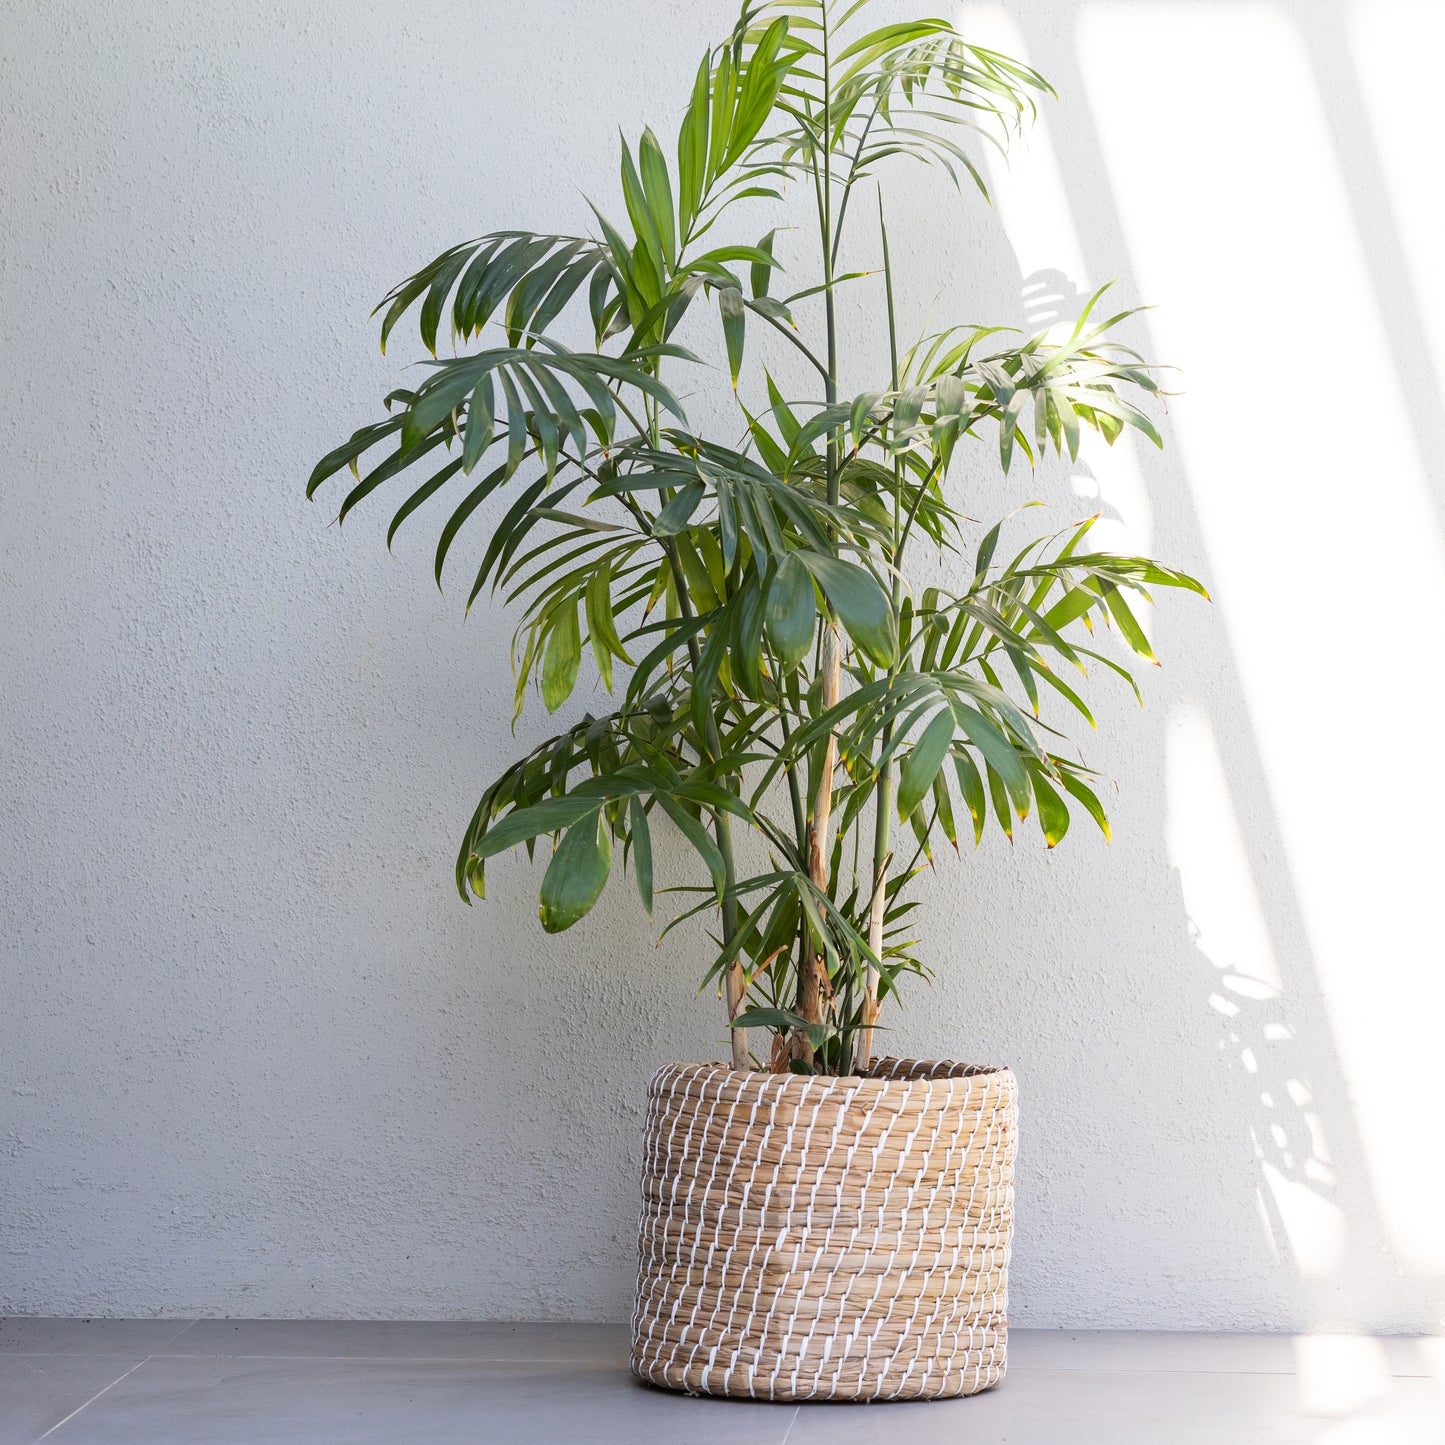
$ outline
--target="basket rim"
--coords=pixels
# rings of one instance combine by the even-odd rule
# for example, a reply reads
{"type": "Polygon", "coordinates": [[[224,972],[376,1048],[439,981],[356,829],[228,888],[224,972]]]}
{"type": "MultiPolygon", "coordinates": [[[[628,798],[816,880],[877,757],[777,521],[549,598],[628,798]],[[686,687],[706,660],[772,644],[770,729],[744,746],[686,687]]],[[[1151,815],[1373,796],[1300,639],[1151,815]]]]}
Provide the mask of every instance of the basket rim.
{"type": "Polygon", "coordinates": [[[971,1064],[949,1059],[894,1059],[890,1056],[874,1063],[892,1062],[936,1067],[946,1065],[970,1069],[970,1073],[953,1073],[911,1078],[879,1077],[872,1075],[805,1075],[757,1070],[739,1071],[723,1061],[700,1062],[668,1061],[658,1066],[648,1080],[649,1093],[661,1083],[675,1083],[684,1078],[695,1079],[717,1076],[720,1082],[737,1081],[740,1086],[762,1090],[775,1089],[782,1091],[834,1090],[903,1092],[936,1090],[938,1086],[1014,1082],[1013,1070],[1009,1065],[971,1064]]]}

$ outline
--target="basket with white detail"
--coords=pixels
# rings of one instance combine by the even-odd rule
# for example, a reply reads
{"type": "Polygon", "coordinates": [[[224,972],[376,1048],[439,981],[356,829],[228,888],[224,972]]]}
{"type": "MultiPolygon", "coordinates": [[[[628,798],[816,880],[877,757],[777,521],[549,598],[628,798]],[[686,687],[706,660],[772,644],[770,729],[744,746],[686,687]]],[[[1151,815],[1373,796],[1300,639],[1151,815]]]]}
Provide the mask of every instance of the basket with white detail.
{"type": "Polygon", "coordinates": [[[997,1384],[1005,1370],[1007,1288],[1017,1119],[1015,1078],[1007,1068],[883,1058],[863,1078],[736,1072],[722,1065],[666,1065],[650,1082],[644,1148],[637,1298],[632,1321],[632,1371],[653,1384],[695,1393],[774,1399],[886,1400],[968,1395],[997,1384]]]}

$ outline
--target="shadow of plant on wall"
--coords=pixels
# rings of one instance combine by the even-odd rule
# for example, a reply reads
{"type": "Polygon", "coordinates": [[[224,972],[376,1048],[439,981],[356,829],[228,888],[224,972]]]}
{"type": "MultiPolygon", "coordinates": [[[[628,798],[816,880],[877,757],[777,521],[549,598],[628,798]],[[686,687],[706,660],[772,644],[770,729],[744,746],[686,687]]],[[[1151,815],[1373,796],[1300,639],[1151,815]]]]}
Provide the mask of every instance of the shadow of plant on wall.
{"type": "Polygon", "coordinates": [[[1300,1249],[1330,1251],[1330,1220],[1301,1208],[1296,1190],[1304,1190],[1333,1214],[1339,1207],[1338,1179],[1330,1162],[1327,1134],[1319,1113],[1311,1060],[1301,1045],[1290,1003],[1280,988],[1213,958],[1201,947],[1200,930],[1191,918],[1188,932],[1198,956],[1199,976],[1213,985],[1206,998],[1219,1030],[1217,1048],[1227,1068],[1229,1113],[1240,1122],[1253,1150],[1259,1171],[1258,1204],[1276,1257],[1298,1275],[1320,1261],[1300,1261],[1300,1249]],[[1314,1233],[1302,1241],[1300,1233],[1314,1225],[1314,1233]],[[1285,1190],[1294,1196],[1282,1201],[1285,1190]]]}
{"type": "MultiPolygon", "coordinates": [[[[1172,869],[1173,904],[1159,921],[1154,969],[1120,977],[1155,996],[1136,1017],[1164,1030],[1181,1022],[1161,991],[1179,967],[1190,981],[1193,1035],[1217,1057],[1218,1120],[1199,1120],[1197,1147],[1218,1150],[1220,1190],[1200,1207],[1243,1246],[1251,1234],[1266,1241],[1276,1268],[1276,1328],[1438,1328],[1445,1320],[1445,1283],[1431,1258],[1400,1243],[1400,1172],[1383,1196],[1378,1161],[1408,1146],[1397,1126],[1386,1145],[1370,1135],[1379,1113],[1361,1113],[1359,1060],[1389,1054],[1377,1024],[1344,1010],[1322,970],[1322,954],[1339,948],[1320,932],[1318,879],[1303,879],[1295,796],[1284,792],[1260,726],[1265,720],[1241,654],[1232,603],[1200,515],[1215,475],[1173,428],[1169,448],[1140,458],[1153,530],[1148,543],[1213,579],[1222,610],[1191,620],[1190,667],[1171,671],[1165,706],[1149,708],[1139,755],[1163,758],[1179,708],[1206,720],[1217,762],[1214,803],[1233,834],[1233,871],[1216,878],[1216,913],[1253,912],[1255,935],[1249,948],[1190,909],[1191,879],[1172,869]],[[1255,1198],[1245,1198],[1242,1185],[1252,1173],[1255,1198]],[[1350,1070],[1342,1058],[1342,1037],[1350,1044],[1350,1070]]],[[[1301,72],[1316,91],[1274,103],[1321,107],[1324,169],[1338,177],[1364,260],[1362,310],[1382,326],[1405,423],[1404,446],[1420,458],[1438,459],[1445,418],[1396,210],[1391,208],[1352,40],[1350,7],[1334,0],[1325,5],[1268,7],[1269,44],[1301,48],[1301,72]]],[[[1090,0],[1073,0],[1045,25],[1030,6],[1019,12],[1020,54],[1049,76],[1069,105],[1070,124],[1055,134],[1061,206],[1073,224],[1088,277],[1138,274],[1117,170],[1094,165],[1095,156],[1116,158],[1092,104],[1108,80],[1087,72],[1081,41],[1087,23],[1110,10],[1090,0]]],[[[1031,321],[1066,318],[1082,288],[1061,271],[1044,268],[1021,279],[1021,308],[1031,321]]],[[[1133,785],[1151,824],[1179,806],[1174,778],[1160,775],[1156,787],[1133,785]]],[[[1185,368],[1178,386],[1189,391],[1192,357],[1158,342],[1152,317],[1139,322],[1147,354],[1185,368]]],[[[1204,9],[1157,0],[1139,11],[1147,20],[1177,14],[1205,24],[1204,9]]],[[[1445,514],[1437,460],[1422,466],[1436,524],[1445,514]]],[[[1205,205],[1211,184],[1227,185],[1234,161],[1221,157],[1219,177],[1191,173],[1191,185],[1205,205]]],[[[1283,313],[1250,319],[1260,348],[1285,320],[1283,313]]],[[[1157,838],[1158,857],[1176,862],[1177,828],[1157,838]]],[[[1265,524],[1246,511],[1229,519],[1245,532],[1265,524]]],[[[1136,202],[1163,205],[1142,182],[1136,202]]],[[[1290,617],[1258,618],[1259,625],[1295,625],[1290,617]]],[[[1390,900],[1360,898],[1373,915],[1390,900]]],[[[1401,1097],[1399,1107],[1418,1113],[1420,1100],[1401,1097]]],[[[1087,62],[1097,66],[1103,40],[1096,40],[1087,62]]],[[[1228,428],[1228,417],[1218,412],[1206,425],[1228,428]]],[[[1420,1199],[1404,1212],[1420,1217],[1420,1199]]]]}
{"type": "Polygon", "coordinates": [[[1073,325],[1089,298],[1065,272],[1057,268],[1040,268],[1025,277],[1019,289],[1024,316],[1029,329],[1041,330],[1063,323],[1073,325]]]}

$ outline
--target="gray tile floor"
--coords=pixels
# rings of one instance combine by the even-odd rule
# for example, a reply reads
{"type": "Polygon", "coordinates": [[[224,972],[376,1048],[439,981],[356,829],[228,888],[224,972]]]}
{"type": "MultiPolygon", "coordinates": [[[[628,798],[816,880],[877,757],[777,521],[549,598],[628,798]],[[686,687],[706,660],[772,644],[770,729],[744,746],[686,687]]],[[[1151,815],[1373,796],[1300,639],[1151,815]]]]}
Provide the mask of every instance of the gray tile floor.
{"type": "Polygon", "coordinates": [[[970,1400],[881,1406],[788,1405],[687,1398],[642,1387],[626,1373],[624,1330],[615,1326],[384,1322],[77,1320],[0,1319],[0,1445],[50,1440],[60,1445],[430,1445],[589,1441],[591,1445],[871,1445],[1236,1445],[1445,1445],[1445,1340],[1014,1331],[1009,1375],[1001,1388],[970,1400]]]}

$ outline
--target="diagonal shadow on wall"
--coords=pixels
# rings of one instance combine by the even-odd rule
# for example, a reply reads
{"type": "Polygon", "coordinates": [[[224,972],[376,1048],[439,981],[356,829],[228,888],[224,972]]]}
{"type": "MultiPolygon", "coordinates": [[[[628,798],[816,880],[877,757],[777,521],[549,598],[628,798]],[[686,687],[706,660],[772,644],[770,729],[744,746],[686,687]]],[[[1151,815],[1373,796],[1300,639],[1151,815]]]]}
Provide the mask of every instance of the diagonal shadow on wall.
{"type": "MultiPolygon", "coordinates": [[[[1216,613],[1190,629],[1203,640],[1172,697],[1209,712],[1234,815],[1249,822],[1240,832],[1284,990],[1278,994],[1241,985],[1228,959],[1210,958],[1197,946],[1182,892],[1167,930],[1169,954],[1153,977],[1128,981],[1148,989],[1179,966],[1194,992],[1197,1027],[1217,1030],[1217,1047],[1228,1062],[1220,1108],[1236,1146],[1252,1150],[1260,1173],[1257,1200],[1217,1199],[1213,1205],[1244,1251],[1264,1223],[1297,1327],[1367,1327],[1399,1314],[1422,1319],[1439,1311],[1442,1280],[1402,1274],[1395,1263],[1333,1034],[1259,744],[1243,702],[1222,713],[1217,700],[1245,698],[1242,678],[1221,618],[1216,613]],[[1308,1279],[1294,1258],[1275,1192],[1281,1179],[1341,1208],[1347,1237],[1337,1274],[1308,1279]],[[1211,678],[1208,694],[1188,687],[1189,676],[1211,678]]],[[[1357,81],[1352,85],[1339,5],[1312,7],[1302,27],[1315,65],[1330,76],[1332,93],[1349,96],[1346,108],[1332,112],[1333,136],[1357,223],[1367,243],[1377,303],[1392,345],[1398,385],[1425,457],[1445,456],[1445,416],[1392,214],[1372,155],[1357,81]],[[1347,130],[1356,148],[1342,144],[1347,130]]],[[[1091,277],[1133,274],[1118,201],[1098,162],[1104,145],[1089,104],[1077,50],[1076,23],[1088,0],[1070,0],[1070,23],[1024,24],[1028,58],[1054,83],[1069,108],[1069,125],[1054,132],[1062,183],[1091,277]]],[[[1142,463],[1155,517],[1154,549],[1165,558],[1197,559],[1207,578],[1211,570],[1187,464],[1175,448],[1142,463]]],[[[1040,294],[1069,302],[1066,277],[1039,273],[1025,281],[1027,309],[1033,314],[1040,294]]],[[[1143,757],[1165,757],[1164,708],[1150,707],[1143,757]]],[[[1163,821],[1168,803],[1162,770],[1154,773],[1144,816],[1163,821]]],[[[1445,511],[1437,476],[1431,497],[1443,526],[1445,511]]]]}

